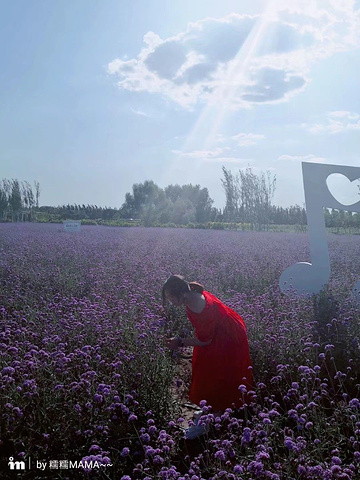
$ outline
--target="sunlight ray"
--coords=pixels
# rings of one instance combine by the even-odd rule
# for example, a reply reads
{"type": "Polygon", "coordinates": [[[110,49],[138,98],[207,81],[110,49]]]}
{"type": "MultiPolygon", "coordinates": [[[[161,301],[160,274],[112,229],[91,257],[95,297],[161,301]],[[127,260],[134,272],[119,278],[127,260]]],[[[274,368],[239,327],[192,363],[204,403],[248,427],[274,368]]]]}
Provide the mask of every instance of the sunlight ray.
{"type": "Polygon", "coordinates": [[[207,150],[213,147],[217,135],[226,117],[233,108],[232,104],[238,89],[248,70],[251,61],[255,53],[265,36],[269,23],[274,17],[279,0],[270,0],[255,24],[252,30],[234,58],[224,80],[215,91],[208,103],[204,108],[192,130],[185,141],[183,148],[184,152],[190,151],[196,148],[207,150]]]}

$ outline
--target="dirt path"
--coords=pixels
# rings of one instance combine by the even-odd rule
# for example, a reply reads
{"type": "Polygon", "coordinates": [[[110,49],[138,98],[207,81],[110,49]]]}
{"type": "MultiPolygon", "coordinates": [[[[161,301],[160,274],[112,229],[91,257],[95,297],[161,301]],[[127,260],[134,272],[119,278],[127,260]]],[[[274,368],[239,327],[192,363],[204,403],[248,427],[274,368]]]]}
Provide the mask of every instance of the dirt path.
{"type": "Polygon", "coordinates": [[[191,371],[192,347],[187,348],[183,348],[177,352],[178,365],[177,368],[177,373],[178,381],[182,382],[178,387],[174,386],[174,395],[179,401],[181,405],[181,416],[185,421],[184,427],[187,428],[189,421],[193,419],[195,412],[200,409],[198,405],[196,405],[189,401],[188,392],[191,380],[191,371]]]}

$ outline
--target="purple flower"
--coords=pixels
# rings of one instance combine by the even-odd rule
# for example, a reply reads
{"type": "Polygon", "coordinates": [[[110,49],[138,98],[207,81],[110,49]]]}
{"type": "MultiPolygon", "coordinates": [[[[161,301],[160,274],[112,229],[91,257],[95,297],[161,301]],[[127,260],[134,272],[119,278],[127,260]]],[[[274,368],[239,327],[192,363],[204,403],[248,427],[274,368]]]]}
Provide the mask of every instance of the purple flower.
{"type": "Polygon", "coordinates": [[[102,450],[101,449],[97,444],[96,446],[95,444],[91,446],[89,450],[89,453],[96,453],[102,450]]]}
{"type": "Polygon", "coordinates": [[[264,466],[262,462],[256,461],[251,461],[248,466],[247,469],[248,471],[253,473],[257,476],[260,476],[262,473],[264,469],[264,466]]]}
{"type": "Polygon", "coordinates": [[[9,366],[8,367],[4,367],[1,372],[4,375],[13,375],[15,373],[15,369],[13,367],[9,366]]]}
{"type": "Polygon", "coordinates": [[[233,469],[234,473],[236,473],[240,474],[244,473],[244,467],[240,465],[235,465],[233,469]]]}
{"type": "Polygon", "coordinates": [[[130,411],[129,409],[126,405],[122,404],[120,404],[120,408],[123,413],[127,415],[127,413],[128,415],[130,411]]]}
{"type": "Polygon", "coordinates": [[[13,410],[14,415],[19,418],[23,417],[23,413],[21,409],[18,407],[14,407],[13,410]]]}
{"type": "Polygon", "coordinates": [[[271,417],[275,417],[280,416],[280,414],[277,410],[273,409],[269,411],[269,416],[271,417]]]}
{"type": "Polygon", "coordinates": [[[354,398],[349,401],[350,408],[351,407],[356,408],[360,408],[360,401],[356,398],[354,398]]]}
{"type": "Polygon", "coordinates": [[[154,466],[155,465],[160,465],[164,463],[164,458],[159,455],[155,455],[153,459],[154,466]]]}
{"type": "Polygon", "coordinates": [[[242,439],[241,440],[241,444],[244,445],[250,442],[251,440],[251,432],[250,428],[246,427],[245,427],[243,431],[242,439]]]}
{"type": "Polygon", "coordinates": [[[290,450],[295,450],[296,448],[296,444],[290,437],[286,437],[284,441],[284,446],[290,450]]]}
{"type": "Polygon", "coordinates": [[[298,419],[299,418],[297,413],[296,410],[292,409],[291,408],[288,412],[288,416],[292,419],[293,419],[297,421],[298,419]]]}
{"type": "Polygon", "coordinates": [[[242,394],[246,394],[247,392],[247,387],[245,385],[241,384],[242,385],[239,385],[238,389],[242,394]]]}
{"type": "Polygon", "coordinates": [[[215,453],[214,457],[219,460],[221,461],[225,461],[226,457],[225,452],[223,450],[219,450],[216,452],[215,453]]]}
{"type": "Polygon", "coordinates": [[[341,467],[338,465],[332,465],[330,468],[331,473],[335,475],[339,474],[340,472],[341,474],[341,467]]]}
{"type": "Polygon", "coordinates": [[[142,433],[140,436],[141,441],[145,443],[146,443],[150,442],[150,438],[151,439],[148,433],[142,433]]]}
{"type": "Polygon", "coordinates": [[[125,457],[129,455],[130,451],[128,447],[124,447],[121,452],[120,455],[121,457],[125,457]]]}
{"type": "Polygon", "coordinates": [[[103,397],[102,395],[97,393],[97,394],[94,395],[94,401],[97,403],[102,403],[103,401],[103,397]]]}

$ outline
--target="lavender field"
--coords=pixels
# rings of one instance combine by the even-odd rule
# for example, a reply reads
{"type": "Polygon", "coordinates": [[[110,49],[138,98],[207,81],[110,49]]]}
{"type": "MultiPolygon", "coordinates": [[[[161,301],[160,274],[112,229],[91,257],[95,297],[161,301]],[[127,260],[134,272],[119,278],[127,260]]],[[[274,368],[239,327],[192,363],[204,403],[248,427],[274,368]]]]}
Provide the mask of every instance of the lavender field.
{"type": "Polygon", "coordinates": [[[267,233],[174,229],[87,227],[76,233],[65,233],[59,225],[21,224],[1,224],[0,230],[0,432],[1,478],[10,478],[9,458],[26,463],[20,478],[187,479],[265,479],[360,479],[360,307],[351,299],[351,290],[360,273],[360,237],[328,235],[332,274],[327,290],[311,299],[282,295],[277,282],[283,270],[296,261],[310,261],[306,234],[267,233]],[[184,441],[181,404],[190,376],[180,357],[174,357],[165,348],[165,338],[190,328],[183,311],[172,308],[166,315],[161,303],[161,286],[171,273],[180,273],[190,280],[198,281],[242,315],[247,326],[256,385],[253,403],[244,411],[227,411],[220,417],[214,417],[209,406],[203,405],[203,419],[210,427],[208,435],[192,444],[184,441]],[[37,468],[39,460],[47,464],[43,469],[37,468]]]}

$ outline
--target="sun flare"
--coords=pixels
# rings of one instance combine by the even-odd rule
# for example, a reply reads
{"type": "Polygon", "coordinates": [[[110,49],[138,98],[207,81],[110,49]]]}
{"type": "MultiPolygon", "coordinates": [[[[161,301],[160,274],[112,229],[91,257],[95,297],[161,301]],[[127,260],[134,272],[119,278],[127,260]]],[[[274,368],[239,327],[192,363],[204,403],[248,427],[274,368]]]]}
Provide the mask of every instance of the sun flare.
{"type": "Polygon", "coordinates": [[[186,152],[193,150],[196,146],[202,150],[208,150],[212,148],[214,144],[227,115],[233,110],[235,98],[237,93],[246,80],[249,68],[259,47],[265,40],[269,24],[276,16],[279,6],[279,0],[269,0],[263,11],[258,17],[251,31],[224,73],[223,80],[215,90],[209,99],[207,104],[203,109],[197,121],[192,130],[189,134],[183,146],[183,151],[186,152]]]}

